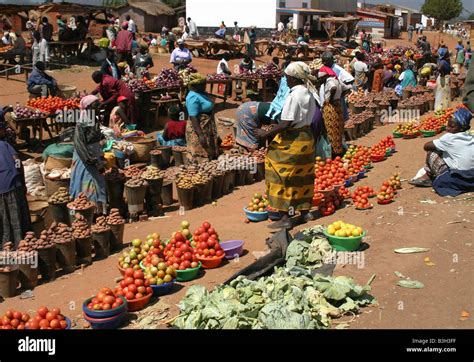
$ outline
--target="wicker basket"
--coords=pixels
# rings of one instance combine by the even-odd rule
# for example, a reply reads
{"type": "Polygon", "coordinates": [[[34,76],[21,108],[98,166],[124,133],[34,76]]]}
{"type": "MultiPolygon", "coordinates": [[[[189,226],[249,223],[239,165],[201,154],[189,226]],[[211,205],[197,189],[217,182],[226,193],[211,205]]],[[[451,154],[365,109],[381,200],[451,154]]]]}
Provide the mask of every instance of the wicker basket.
{"type": "Polygon", "coordinates": [[[58,96],[64,99],[68,99],[72,97],[77,90],[77,87],[70,85],[58,85],[58,96]]]}
{"type": "Polygon", "coordinates": [[[144,137],[131,137],[126,140],[134,145],[135,152],[132,156],[132,162],[142,162],[146,163],[150,162],[151,158],[150,152],[153,150],[156,145],[156,140],[152,138],[144,137]]]}
{"type": "Polygon", "coordinates": [[[56,156],[49,155],[46,160],[45,162],[44,169],[47,170],[59,169],[66,168],[70,168],[72,164],[72,158],[64,158],[56,156]]]}
{"type": "Polygon", "coordinates": [[[46,177],[44,177],[44,181],[46,189],[47,195],[49,197],[53,195],[60,187],[64,187],[69,191],[70,179],[68,179],[52,180],[46,177]]]}

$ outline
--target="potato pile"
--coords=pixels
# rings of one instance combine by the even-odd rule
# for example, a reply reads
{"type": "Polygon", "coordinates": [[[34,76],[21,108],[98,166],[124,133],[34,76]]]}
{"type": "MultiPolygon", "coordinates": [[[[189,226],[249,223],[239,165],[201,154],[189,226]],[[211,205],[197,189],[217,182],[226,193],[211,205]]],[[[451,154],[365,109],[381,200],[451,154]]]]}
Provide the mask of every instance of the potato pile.
{"type": "Polygon", "coordinates": [[[128,178],[140,177],[143,171],[135,166],[130,166],[124,169],[124,171],[125,177],[128,178]]]}
{"type": "Polygon", "coordinates": [[[155,150],[150,151],[150,154],[156,156],[160,155],[163,153],[159,150],[153,149],[155,150]]]}
{"type": "Polygon", "coordinates": [[[91,236],[91,230],[86,220],[83,215],[77,214],[75,216],[75,220],[72,225],[73,231],[73,237],[76,239],[81,239],[86,238],[91,236]]]}
{"type": "Polygon", "coordinates": [[[71,242],[73,239],[73,234],[72,236],[73,229],[66,224],[53,222],[50,227],[46,234],[49,241],[56,244],[63,244],[71,242]]]}
{"type": "Polygon", "coordinates": [[[62,187],[61,187],[49,198],[48,202],[55,205],[60,204],[68,203],[72,201],[73,201],[71,196],[66,188],[62,187]]]}
{"type": "Polygon", "coordinates": [[[106,220],[108,225],[120,225],[125,223],[125,221],[120,214],[119,209],[114,208],[110,210],[110,213],[106,220]]]}
{"type": "Polygon", "coordinates": [[[104,176],[106,180],[106,181],[113,182],[124,182],[125,180],[125,176],[123,171],[115,167],[113,167],[105,171],[104,176]]]}
{"type": "Polygon", "coordinates": [[[43,230],[39,239],[37,239],[33,231],[27,232],[25,238],[20,241],[19,245],[18,250],[21,251],[29,252],[41,249],[46,249],[51,248],[55,246],[54,242],[48,241],[47,230],[43,230]]]}
{"type": "Polygon", "coordinates": [[[159,169],[155,167],[150,166],[142,173],[141,177],[146,180],[154,180],[163,179],[164,177],[164,172],[159,169]]]}
{"type": "Polygon", "coordinates": [[[173,151],[178,152],[185,152],[187,151],[187,147],[183,146],[173,146],[172,149],[173,151]]]}
{"type": "Polygon", "coordinates": [[[130,188],[134,188],[145,187],[148,185],[146,181],[143,179],[139,177],[133,177],[126,182],[125,185],[126,186],[130,188]]]}
{"type": "Polygon", "coordinates": [[[186,170],[185,166],[180,166],[176,167],[171,167],[164,171],[164,178],[168,180],[173,180],[177,179],[182,172],[186,170]]]}
{"type": "Polygon", "coordinates": [[[96,223],[93,225],[92,226],[92,232],[97,234],[106,232],[110,230],[109,226],[107,224],[107,218],[104,216],[100,216],[96,219],[96,223]]]}
{"type": "MultiPolygon", "coordinates": [[[[6,242],[3,246],[3,247],[2,251],[7,252],[12,252],[14,248],[14,244],[11,242],[6,242]]],[[[6,273],[12,271],[11,266],[5,265],[1,266],[0,267],[0,272],[6,273]]]]}
{"type": "Polygon", "coordinates": [[[221,168],[218,160],[212,160],[214,161],[207,162],[200,165],[200,169],[201,173],[211,176],[219,176],[224,175],[224,170],[222,169],[221,168]]]}
{"type": "Polygon", "coordinates": [[[94,206],[94,203],[90,201],[84,193],[80,193],[76,199],[72,202],[68,203],[67,206],[69,209],[76,210],[85,210],[90,208],[94,206]]]}

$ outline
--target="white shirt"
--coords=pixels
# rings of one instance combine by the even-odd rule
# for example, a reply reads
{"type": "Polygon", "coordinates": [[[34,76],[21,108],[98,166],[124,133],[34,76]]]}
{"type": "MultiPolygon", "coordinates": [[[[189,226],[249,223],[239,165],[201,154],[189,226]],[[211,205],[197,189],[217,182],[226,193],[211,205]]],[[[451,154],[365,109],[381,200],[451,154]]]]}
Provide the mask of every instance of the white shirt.
{"type": "Polygon", "coordinates": [[[50,60],[48,43],[45,39],[41,39],[39,43],[35,40],[32,46],[32,61],[33,65],[35,65],[37,61],[48,62],[50,60]]]}
{"type": "Polygon", "coordinates": [[[336,88],[336,92],[333,99],[336,100],[340,100],[342,95],[342,90],[340,81],[336,78],[335,77],[331,77],[327,79],[325,83],[321,85],[320,89],[319,100],[320,107],[321,107],[325,104],[324,103],[329,101],[330,96],[330,92],[335,86],[336,88]]]}
{"type": "Polygon", "coordinates": [[[283,32],[285,28],[285,26],[283,22],[280,22],[277,27],[277,29],[279,32],[283,32]]]}
{"type": "Polygon", "coordinates": [[[197,27],[196,23],[192,20],[188,23],[189,31],[189,35],[194,36],[199,36],[198,28],[197,27]]]}
{"type": "Polygon", "coordinates": [[[353,80],[355,80],[353,76],[342,67],[337,64],[334,64],[332,68],[337,75],[339,79],[342,83],[348,84],[355,81],[353,80]]]}
{"type": "Polygon", "coordinates": [[[132,33],[136,33],[137,30],[136,25],[133,20],[134,19],[130,19],[128,22],[128,31],[130,31],[132,33]]]}
{"type": "Polygon", "coordinates": [[[368,67],[366,63],[362,61],[356,61],[353,66],[355,71],[355,72],[360,73],[365,72],[363,73],[368,72],[368,67]]]}
{"type": "Polygon", "coordinates": [[[468,132],[461,132],[456,134],[448,133],[433,141],[436,148],[442,152],[442,157],[443,159],[450,169],[463,171],[474,169],[474,136],[468,132]]]}
{"type": "Polygon", "coordinates": [[[292,122],[292,128],[302,128],[311,125],[316,108],[316,102],[313,96],[305,86],[301,85],[297,85],[291,89],[290,93],[287,98],[283,107],[281,118],[282,121],[287,121],[292,122]]]}
{"type": "Polygon", "coordinates": [[[225,59],[222,59],[219,63],[217,67],[217,74],[225,74],[221,68],[221,65],[224,64],[224,67],[228,70],[230,71],[228,63],[225,59]]]}
{"type": "Polygon", "coordinates": [[[157,39],[153,38],[150,42],[151,46],[157,46],[158,44],[157,39]]]}

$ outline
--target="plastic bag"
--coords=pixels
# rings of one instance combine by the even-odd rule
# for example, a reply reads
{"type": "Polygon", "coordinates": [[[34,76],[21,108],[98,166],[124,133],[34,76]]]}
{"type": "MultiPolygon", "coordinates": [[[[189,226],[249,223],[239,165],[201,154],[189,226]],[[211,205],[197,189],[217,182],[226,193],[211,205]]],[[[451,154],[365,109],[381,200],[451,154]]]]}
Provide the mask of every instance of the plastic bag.
{"type": "Polygon", "coordinates": [[[322,158],[322,159],[326,159],[331,158],[332,154],[332,150],[330,142],[327,139],[325,135],[321,135],[318,139],[316,143],[316,154],[317,158],[318,156],[322,158]]]}
{"type": "Polygon", "coordinates": [[[43,178],[40,167],[33,159],[29,159],[23,162],[25,178],[25,182],[28,194],[32,195],[36,195],[39,191],[44,189],[44,183],[43,178]]]}
{"type": "Polygon", "coordinates": [[[43,159],[45,160],[50,156],[56,156],[64,158],[71,158],[73,157],[74,147],[72,144],[64,144],[56,143],[58,144],[53,144],[48,146],[45,150],[42,155],[43,159]]]}

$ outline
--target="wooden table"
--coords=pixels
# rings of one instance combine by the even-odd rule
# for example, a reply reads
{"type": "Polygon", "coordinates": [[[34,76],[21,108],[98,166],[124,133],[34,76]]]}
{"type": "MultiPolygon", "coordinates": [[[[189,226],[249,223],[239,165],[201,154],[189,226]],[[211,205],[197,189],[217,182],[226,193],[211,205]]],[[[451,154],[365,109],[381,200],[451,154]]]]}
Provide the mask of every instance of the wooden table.
{"type": "Polygon", "coordinates": [[[85,44],[87,44],[87,53],[89,60],[91,56],[92,50],[93,40],[90,38],[85,40],[61,41],[53,41],[49,43],[50,49],[52,54],[57,55],[59,59],[63,59],[66,63],[66,55],[65,48],[68,47],[72,48],[75,46],[77,47],[76,52],[76,56],[79,56],[81,48],[85,44]]]}
{"type": "Polygon", "coordinates": [[[229,87],[232,86],[232,79],[229,78],[228,80],[208,80],[206,84],[210,85],[210,89],[209,94],[217,98],[222,99],[224,100],[223,104],[226,105],[228,96],[229,87]],[[224,95],[220,94],[215,94],[213,93],[214,85],[218,84],[216,85],[223,84],[225,85],[224,95]]]}
{"type": "MultiPolygon", "coordinates": [[[[269,77],[264,78],[250,79],[243,77],[235,76],[235,75],[231,77],[232,81],[238,82],[239,81],[246,84],[247,85],[247,82],[255,82],[260,83],[261,81],[261,87],[258,88],[262,90],[262,101],[264,102],[271,101],[268,97],[268,93],[270,89],[270,88],[268,84],[270,80],[272,80],[278,82],[281,78],[281,76],[277,76],[269,77]]],[[[247,91],[247,87],[245,89],[245,98],[249,97],[248,96],[247,91]]]]}
{"type": "MultiPolygon", "coordinates": [[[[15,119],[13,121],[16,125],[16,129],[20,130],[24,127],[32,127],[33,132],[33,136],[35,136],[37,131],[39,132],[39,138],[41,145],[44,145],[43,138],[43,129],[47,130],[50,139],[54,139],[47,121],[48,116],[44,116],[46,117],[37,118],[15,119]]],[[[19,133],[21,134],[21,130],[19,133]]]]}
{"type": "Polygon", "coordinates": [[[33,69],[33,68],[28,66],[18,65],[4,64],[0,64],[0,77],[5,77],[6,80],[24,81],[26,83],[28,79],[30,71],[31,73],[33,69]],[[11,75],[16,75],[19,74],[24,74],[24,78],[23,79],[11,78],[11,75]]]}

